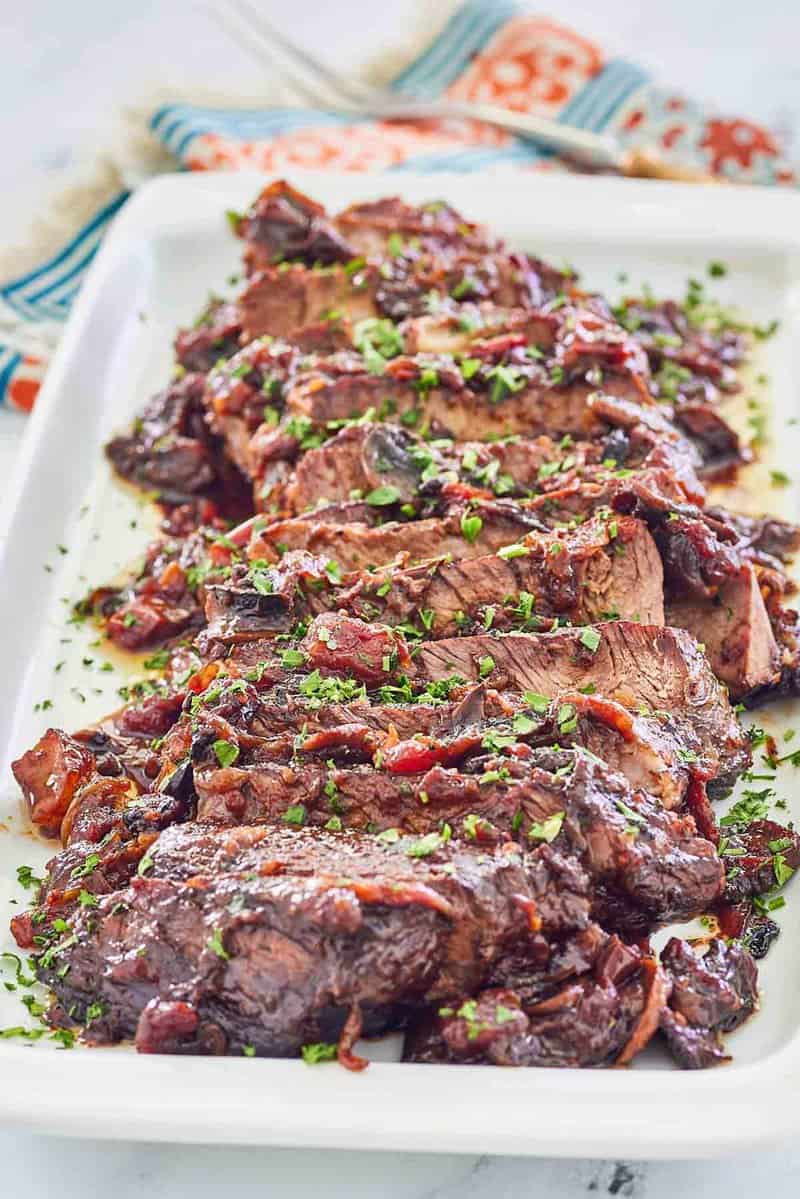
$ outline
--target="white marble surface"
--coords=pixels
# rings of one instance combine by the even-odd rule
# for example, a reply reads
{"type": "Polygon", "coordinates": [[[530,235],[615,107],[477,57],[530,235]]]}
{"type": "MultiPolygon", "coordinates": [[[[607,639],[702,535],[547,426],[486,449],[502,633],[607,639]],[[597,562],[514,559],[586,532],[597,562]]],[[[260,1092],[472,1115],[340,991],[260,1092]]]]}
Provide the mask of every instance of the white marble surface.
{"type": "MultiPolygon", "coordinates": [[[[29,1199],[90,1199],[111,1194],[117,1199],[220,1196],[386,1196],[395,1199],[500,1199],[525,1195],[572,1199],[613,1196],[661,1199],[700,1194],[706,1199],[724,1199],[758,1190],[775,1199],[796,1199],[800,1174],[800,1150],[791,1149],[719,1163],[641,1163],[541,1161],[498,1158],[211,1148],[63,1140],[0,1130],[0,1195],[24,1195],[29,1199]]],[[[181,0],[28,0],[22,5],[0,0],[0,31],[5,51],[0,83],[0,138],[5,149],[0,168],[0,215],[5,245],[16,244],[46,192],[57,191],[77,160],[110,137],[115,110],[165,87],[258,93],[264,76],[243,52],[225,42],[197,5],[181,0]]],[[[671,0],[667,5],[636,5],[627,0],[561,0],[552,13],[717,105],[764,120],[800,152],[800,74],[796,54],[800,25],[800,6],[773,1],[756,5],[745,0],[671,0]]],[[[380,6],[360,0],[323,4],[315,0],[260,0],[265,12],[337,63],[355,63],[439,20],[444,7],[435,0],[399,0],[380,6]]],[[[0,414],[0,489],[5,483],[23,435],[25,419],[0,414]]]]}

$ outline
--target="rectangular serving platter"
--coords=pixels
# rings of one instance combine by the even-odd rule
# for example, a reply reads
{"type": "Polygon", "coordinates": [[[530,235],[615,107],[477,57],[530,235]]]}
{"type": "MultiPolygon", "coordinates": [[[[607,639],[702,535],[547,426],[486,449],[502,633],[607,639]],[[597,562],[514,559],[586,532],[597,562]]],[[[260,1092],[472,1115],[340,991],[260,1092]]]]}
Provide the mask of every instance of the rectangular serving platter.
{"type": "MultiPolygon", "coordinates": [[[[127,1048],[66,1051],[47,1039],[0,1038],[0,1122],[45,1132],[147,1140],[484,1153],[645,1158],[710,1156],[787,1140],[800,1130],[800,908],[790,883],[780,919],[784,933],[761,968],[762,1012],[727,1040],[735,1060],[725,1067],[693,1074],[670,1069],[660,1052],[648,1051],[633,1069],[584,1071],[400,1065],[396,1037],[368,1051],[376,1059],[364,1074],[283,1060],[138,1056],[127,1048]]],[[[70,621],[72,602],[137,559],[157,525],[148,502],[111,478],[101,447],[170,376],[173,332],[194,319],[209,291],[230,292],[239,267],[239,245],[232,236],[224,212],[243,209],[268,179],[258,173],[162,176],[139,190],[117,219],[91,270],[43,388],[5,502],[0,605],[5,685],[0,692],[0,743],[3,755],[0,795],[0,952],[14,950],[6,922],[27,900],[15,877],[21,862],[40,870],[55,848],[32,834],[8,765],[50,725],[80,728],[120,704],[117,690],[136,669],[97,642],[97,629],[70,621]]],[[[800,207],[796,194],[732,187],[700,187],[495,170],[484,175],[333,174],[291,171],[289,181],[335,210],[355,201],[396,193],[413,202],[442,198],[503,235],[513,247],[576,264],[586,285],[613,295],[650,285],[656,295],[682,295],[689,276],[706,279],[710,260],[725,262],[726,276],[709,284],[713,295],[764,326],[777,317],[780,330],[760,346],[734,419],[769,409],[770,456],[729,499],[730,505],[797,515],[796,487],[770,488],[768,467],[799,475],[800,207]]],[[[32,1024],[16,993],[0,987],[0,1028],[32,1024]]],[[[792,720],[791,704],[758,712],[757,721],[780,738],[792,720]]],[[[780,777],[780,794],[797,820],[800,811],[790,766],[780,777]]]]}

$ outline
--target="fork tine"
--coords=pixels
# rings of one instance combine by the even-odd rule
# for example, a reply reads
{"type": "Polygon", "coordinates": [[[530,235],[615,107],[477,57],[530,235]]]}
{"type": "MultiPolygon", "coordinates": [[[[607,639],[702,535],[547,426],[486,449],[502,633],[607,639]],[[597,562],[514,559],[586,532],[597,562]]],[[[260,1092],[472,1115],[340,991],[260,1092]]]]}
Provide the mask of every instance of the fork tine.
{"type": "Polygon", "coordinates": [[[318,81],[322,81],[352,104],[362,104],[371,98],[375,100],[377,90],[357,80],[350,80],[341,75],[290,39],[268,21],[246,0],[228,0],[232,7],[236,9],[239,16],[243,23],[259,33],[263,39],[279,46],[288,57],[318,81]]]}
{"type": "MultiPolygon", "coordinates": [[[[330,94],[322,95],[317,87],[310,86],[308,80],[295,66],[276,54],[274,45],[268,42],[264,35],[250,26],[228,5],[209,3],[201,6],[222,30],[259,63],[273,71],[277,69],[283,77],[289,80],[313,106],[331,107],[330,94]]],[[[342,103],[341,97],[336,99],[335,106],[340,107],[342,103]]]]}
{"type": "Polygon", "coordinates": [[[518,113],[480,103],[448,100],[426,101],[400,97],[394,93],[371,88],[355,80],[349,83],[295,45],[249,9],[246,0],[230,0],[223,6],[218,0],[207,8],[214,20],[258,61],[272,69],[276,67],[318,105],[346,114],[371,115],[379,119],[412,120],[422,118],[470,120],[480,121],[549,148],[583,166],[602,167],[626,174],[644,173],[626,160],[615,137],[569,126],[534,114],[518,113]],[[322,95],[321,88],[337,97],[332,101],[322,95]],[[307,75],[313,75],[316,91],[310,88],[307,75]]]}

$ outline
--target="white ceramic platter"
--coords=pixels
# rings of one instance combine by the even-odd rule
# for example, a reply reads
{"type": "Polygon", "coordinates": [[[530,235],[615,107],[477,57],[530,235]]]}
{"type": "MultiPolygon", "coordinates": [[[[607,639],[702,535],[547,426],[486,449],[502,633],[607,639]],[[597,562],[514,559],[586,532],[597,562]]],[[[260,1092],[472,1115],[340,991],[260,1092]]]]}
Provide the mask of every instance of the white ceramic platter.
{"type": "MultiPolygon", "coordinates": [[[[763,1011],[728,1040],[735,1061],[724,1068],[692,1074],[669,1069],[659,1052],[647,1053],[632,1070],[558,1071],[397,1064],[395,1044],[383,1044],[369,1070],[355,1076],[333,1065],[310,1067],[298,1061],[137,1056],[127,1049],[65,1051],[52,1042],[0,1038],[0,1121],[33,1129],[83,1135],[201,1142],[641,1158],[713,1155],[788,1138],[800,1131],[800,899],[789,885],[781,938],[762,967],[763,1011]]],[[[92,584],[106,581],[140,554],[156,521],[148,505],[111,479],[101,446],[170,375],[173,331],[194,319],[210,290],[229,291],[228,277],[238,271],[239,245],[231,235],[224,210],[244,208],[266,180],[257,174],[166,176],[142,188],[118,217],[81,294],[31,421],[7,504],[0,611],[5,679],[0,694],[0,742],[4,753],[0,809],[0,951],[13,949],[6,920],[26,902],[15,876],[21,862],[39,869],[54,849],[31,834],[7,765],[50,724],[78,728],[118,705],[117,688],[130,668],[94,641],[97,631],[69,623],[70,604],[92,584]]],[[[576,264],[587,284],[613,294],[648,284],[657,295],[682,295],[689,275],[706,279],[714,295],[763,325],[778,317],[780,332],[762,346],[744,397],[770,404],[771,466],[800,475],[797,382],[800,376],[800,207],[797,195],[721,186],[710,188],[494,171],[485,175],[371,176],[292,173],[291,181],[335,210],[351,202],[398,191],[413,202],[442,198],[505,235],[512,246],[576,264]],[[727,264],[725,278],[708,281],[706,266],[713,259],[727,264]]],[[[755,473],[755,506],[795,513],[795,488],[770,489],[766,467],[755,473]]],[[[16,993],[0,987],[0,1028],[32,1024],[16,993]]],[[[780,736],[792,712],[759,713],[759,721],[780,736]]],[[[790,766],[779,792],[799,818],[790,766]]]]}

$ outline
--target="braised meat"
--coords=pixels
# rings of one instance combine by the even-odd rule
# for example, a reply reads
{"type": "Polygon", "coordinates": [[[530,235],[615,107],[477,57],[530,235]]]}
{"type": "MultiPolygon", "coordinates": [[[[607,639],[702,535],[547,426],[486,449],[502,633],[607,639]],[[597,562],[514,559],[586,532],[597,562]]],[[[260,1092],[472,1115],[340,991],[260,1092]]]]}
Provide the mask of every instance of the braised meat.
{"type": "Polygon", "coordinates": [[[215,455],[211,437],[205,421],[202,401],[204,382],[202,374],[189,373],[173,383],[149,403],[135,424],[130,436],[114,438],[107,447],[107,454],[118,473],[143,487],[165,491],[178,502],[194,494],[208,489],[216,479],[215,455]]]}
{"type": "Polygon", "coordinates": [[[295,622],[325,611],[345,611],[362,619],[376,620],[411,632],[412,636],[448,637],[486,624],[488,609],[492,610],[491,628],[511,628],[519,623],[518,605],[505,602],[523,597],[523,625],[533,629],[555,627],[560,621],[584,624],[613,616],[663,624],[663,592],[660,559],[646,527],[635,519],[622,517],[611,521],[596,519],[564,534],[529,534],[524,541],[505,546],[497,554],[455,561],[440,558],[417,567],[361,572],[340,577],[335,564],[303,552],[288,552],[274,567],[257,561],[248,568],[235,566],[226,582],[209,582],[205,589],[207,626],[204,643],[233,641],[288,631],[295,622]]]}
{"type": "Polygon", "coordinates": [[[298,1054],[303,1044],[339,1040],[339,1059],[356,1066],[351,1046],[362,1030],[373,1034],[404,1025],[410,1008],[479,986],[492,963],[510,943],[528,939],[558,940],[589,925],[586,879],[581,870],[546,846],[527,854],[507,845],[480,855],[438,841],[435,846],[410,839],[387,845],[374,837],[246,827],[220,834],[197,827],[167,829],[150,852],[148,866],[129,887],[101,901],[89,916],[77,914],[71,937],[53,946],[43,972],[64,1011],[72,1010],[81,1021],[90,1005],[104,1013],[91,1022],[91,1039],[100,1043],[133,1036],[143,1052],[242,1052],[247,1045],[265,1057],[298,1054]]]}
{"type": "Polygon", "coordinates": [[[536,1003],[526,1004],[513,989],[487,989],[473,998],[457,997],[413,1026],[406,1043],[405,1060],[427,1063],[486,1064],[513,1066],[583,1067],[625,1064],[646,1046],[656,1032],[669,988],[665,972],[652,958],[612,937],[600,948],[590,970],[536,1003]]]}
{"type": "Polygon", "coordinates": [[[95,589],[80,606],[121,651],[148,650],[149,678],[109,717],[72,734],[52,727],[12,764],[36,829],[62,843],[11,931],[54,996],[45,1019],[99,1045],[132,1039],[139,1051],[332,1058],[357,1069],[356,1038],[405,1031],[405,1061],[519,1066],[619,1067],[659,1040],[683,1069],[727,1061],[723,1037],[758,1008],[756,961],[777,938],[781,891],[800,867],[800,835],[772,818],[773,787],[746,791],[719,820],[712,805],[746,774],[758,745],[771,774],[781,755],[765,732],[744,732],[736,709],[800,691],[800,625],[789,568],[800,530],[782,519],[731,513],[706,491],[753,456],[725,416],[725,397],[736,391],[752,337],[694,280],[682,302],[630,297],[615,306],[582,287],[576,275],[508,246],[443,202],[413,205],[393,196],[332,213],[280,180],[228,219],[243,248],[244,281],[236,294],[210,297],[195,323],[176,335],[174,377],[106,451],[117,473],[159,500],[164,525],[131,577],[95,589]],[[658,958],[650,939],[660,928],[699,917],[715,933],[692,943],[672,937],[658,958]]]}
{"type": "Polygon", "coordinates": [[[694,741],[685,743],[684,759],[697,768],[702,778],[721,777],[720,788],[733,781],[749,760],[746,740],[723,692],[694,640],[681,630],[650,628],[641,624],[615,621],[604,625],[595,649],[586,645],[579,630],[561,630],[532,637],[523,634],[483,635],[421,644],[415,663],[427,678],[444,678],[455,673],[468,680],[480,677],[482,660],[491,657],[493,685],[550,695],[579,690],[589,677],[600,694],[634,711],[643,707],[656,714],[665,714],[667,723],[694,741]]]}
{"type": "Polygon", "coordinates": [[[698,956],[682,940],[672,937],[660,956],[671,983],[669,1003],[661,1011],[660,1026],[672,1055],[681,1067],[691,1069],[703,1068],[727,1059],[720,1035],[737,1027],[758,1007],[757,973],[754,961],[748,951],[736,945],[728,946],[723,940],[714,939],[703,956],[698,956]]]}

